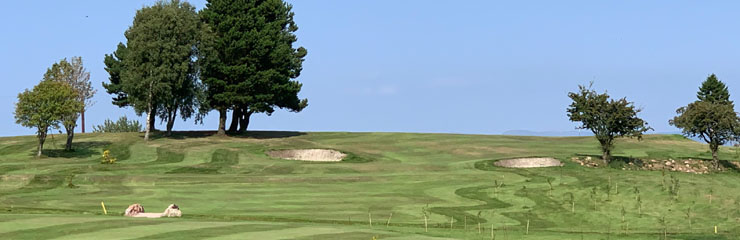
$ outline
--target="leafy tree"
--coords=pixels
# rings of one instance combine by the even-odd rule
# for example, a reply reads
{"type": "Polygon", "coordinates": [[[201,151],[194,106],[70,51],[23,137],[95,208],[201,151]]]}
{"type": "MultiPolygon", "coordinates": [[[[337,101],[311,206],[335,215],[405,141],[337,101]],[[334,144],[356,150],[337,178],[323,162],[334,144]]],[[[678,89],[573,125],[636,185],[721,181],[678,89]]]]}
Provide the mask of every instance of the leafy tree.
{"type": "Polygon", "coordinates": [[[199,63],[203,40],[209,30],[198,16],[193,6],[186,2],[172,0],[156,2],[153,6],[145,7],[137,11],[133,24],[125,33],[127,44],[120,44],[114,54],[105,56],[106,68],[110,75],[110,84],[104,84],[108,92],[116,95],[112,102],[119,106],[132,106],[138,114],[146,112],[147,116],[145,139],[148,140],[153,124],[154,116],[158,115],[167,122],[167,135],[171,133],[178,111],[183,119],[191,117],[197,107],[198,94],[200,90],[198,81],[199,63]]]}
{"type": "Polygon", "coordinates": [[[85,70],[81,57],[73,57],[70,63],[66,58],[52,65],[44,75],[44,80],[62,82],[71,86],[77,94],[76,100],[80,102],[82,106],[79,112],[64,117],[63,124],[67,134],[67,138],[65,150],[72,150],[72,143],[74,136],[74,130],[77,125],[78,116],[82,116],[82,128],[84,134],[84,114],[85,108],[90,106],[94,103],[90,100],[96,92],[96,90],[92,88],[89,78],[89,73],[85,70]]]}
{"type": "Polygon", "coordinates": [[[44,142],[45,142],[49,128],[59,128],[59,126],[65,119],[65,117],[78,113],[82,107],[82,103],[77,100],[77,92],[68,84],[56,81],[42,81],[30,91],[26,90],[18,95],[18,101],[16,104],[15,115],[16,123],[20,124],[23,126],[37,129],[37,135],[39,142],[37,156],[41,156],[44,142]]]}
{"type": "Polygon", "coordinates": [[[138,132],[142,131],[142,127],[138,120],[128,120],[126,116],[121,116],[117,121],[113,121],[109,119],[105,120],[103,125],[93,126],[93,132],[104,133],[109,133],[130,132],[138,132]]]}
{"type": "Polygon", "coordinates": [[[643,133],[651,129],[645,121],[636,116],[641,110],[635,108],[632,102],[629,102],[624,98],[617,100],[610,99],[609,95],[605,93],[600,94],[591,89],[592,83],[588,87],[580,85],[578,92],[570,92],[568,95],[573,101],[567,110],[570,120],[576,122],[582,122],[578,129],[588,129],[592,131],[601,145],[602,157],[609,164],[615,137],[636,137],[641,140],[643,133]]]}
{"type": "Polygon", "coordinates": [[[680,128],[685,136],[700,137],[708,144],[712,155],[714,168],[719,168],[719,163],[718,152],[720,146],[739,138],[740,134],[740,119],[734,109],[734,103],[729,100],[730,95],[727,86],[716,78],[713,73],[703,82],[697,94],[698,100],[676,110],[678,115],[671,120],[669,120],[669,124],[680,128]]]}
{"type": "Polygon", "coordinates": [[[216,36],[213,48],[217,52],[205,58],[203,69],[203,81],[207,88],[206,95],[211,108],[219,111],[219,134],[225,134],[226,110],[233,109],[232,129],[245,133],[252,113],[265,113],[269,115],[277,108],[284,108],[297,113],[307,106],[307,99],[299,99],[297,95],[303,84],[293,80],[301,74],[303,58],[308,54],[304,47],[293,48],[293,44],[298,40],[294,33],[298,30],[293,18],[292,6],[280,0],[247,0],[243,1],[209,0],[201,14],[203,20],[211,26],[216,36]]]}

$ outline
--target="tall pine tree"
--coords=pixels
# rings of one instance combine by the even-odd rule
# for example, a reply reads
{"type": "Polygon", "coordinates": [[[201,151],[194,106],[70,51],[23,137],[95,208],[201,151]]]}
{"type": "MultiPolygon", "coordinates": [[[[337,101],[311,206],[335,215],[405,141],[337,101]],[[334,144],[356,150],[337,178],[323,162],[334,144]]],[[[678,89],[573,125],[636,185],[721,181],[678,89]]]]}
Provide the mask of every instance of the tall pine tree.
{"type": "Polygon", "coordinates": [[[307,106],[307,99],[301,99],[297,96],[303,84],[293,80],[300,75],[303,60],[307,53],[304,47],[293,48],[293,44],[298,40],[294,33],[299,29],[293,19],[292,6],[280,0],[247,0],[243,1],[209,0],[201,14],[202,19],[211,26],[215,34],[215,41],[213,47],[217,53],[206,57],[202,75],[207,90],[206,94],[210,107],[220,112],[218,134],[225,134],[226,117],[227,110],[233,110],[232,129],[245,133],[252,113],[265,113],[269,115],[277,108],[284,108],[297,113],[307,106]]]}
{"type": "Polygon", "coordinates": [[[731,141],[737,140],[740,136],[740,119],[734,109],[734,103],[730,99],[728,88],[724,83],[717,79],[716,74],[711,74],[702,84],[697,93],[698,100],[685,106],[680,108],[675,112],[679,115],[668,121],[670,124],[680,128],[685,136],[696,137],[702,138],[709,146],[712,155],[714,168],[719,168],[719,147],[731,141]]]}

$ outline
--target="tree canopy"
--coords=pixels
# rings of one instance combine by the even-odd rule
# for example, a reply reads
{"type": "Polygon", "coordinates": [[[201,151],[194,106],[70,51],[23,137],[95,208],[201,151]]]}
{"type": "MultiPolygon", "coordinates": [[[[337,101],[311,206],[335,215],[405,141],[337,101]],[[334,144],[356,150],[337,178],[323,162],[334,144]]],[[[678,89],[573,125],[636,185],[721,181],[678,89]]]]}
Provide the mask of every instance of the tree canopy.
{"type": "Polygon", "coordinates": [[[207,88],[206,94],[210,107],[219,111],[219,133],[223,134],[225,130],[226,111],[230,109],[234,110],[233,124],[238,122],[240,132],[246,131],[251,113],[265,113],[269,115],[277,108],[284,108],[297,113],[307,106],[307,99],[300,99],[297,95],[303,85],[295,80],[300,74],[303,60],[307,53],[304,47],[293,48],[293,44],[298,40],[294,33],[299,29],[293,19],[292,6],[280,0],[249,0],[243,1],[209,0],[201,14],[203,20],[210,25],[216,35],[213,48],[217,52],[205,58],[203,72],[203,80],[207,88]]]}
{"type": "Polygon", "coordinates": [[[193,6],[186,2],[172,1],[160,1],[151,6],[145,7],[137,11],[133,24],[125,33],[127,44],[121,43],[112,55],[106,55],[106,69],[110,75],[110,83],[104,85],[109,93],[115,94],[113,103],[119,106],[132,106],[138,114],[146,112],[147,120],[145,139],[147,139],[152,128],[155,114],[167,122],[167,133],[170,134],[178,112],[183,119],[190,118],[197,108],[199,92],[201,89],[199,81],[199,61],[204,48],[202,43],[207,37],[208,28],[200,19],[193,6]]]}
{"type": "Polygon", "coordinates": [[[608,164],[611,158],[611,152],[614,143],[614,139],[618,137],[636,137],[640,140],[643,133],[651,129],[646,122],[637,116],[641,110],[634,107],[633,103],[628,101],[624,98],[616,100],[611,99],[607,93],[598,93],[591,89],[591,84],[588,87],[581,85],[578,92],[570,92],[568,95],[573,101],[567,110],[570,120],[576,122],[582,122],[578,129],[588,129],[592,131],[601,145],[602,157],[608,164]]]}
{"type": "Polygon", "coordinates": [[[67,84],[77,93],[76,100],[81,103],[81,107],[78,112],[64,117],[62,123],[67,133],[67,138],[65,150],[72,150],[72,143],[74,136],[74,130],[77,126],[77,121],[79,116],[82,116],[82,123],[84,133],[84,112],[87,107],[93,104],[91,100],[96,91],[91,85],[89,72],[87,72],[83,65],[82,57],[73,57],[70,62],[65,58],[54,64],[48,69],[44,75],[44,81],[55,81],[67,84]]]}
{"type": "Polygon", "coordinates": [[[729,99],[730,95],[727,87],[723,82],[719,81],[715,75],[711,74],[702,84],[697,95],[698,100],[680,108],[675,112],[679,115],[668,121],[668,123],[681,129],[685,136],[696,137],[701,137],[709,146],[713,159],[714,168],[719,168],[719,157],[718,155],[719,147],[729,142],[738,140],[740,133],[740,119],[734,109],[734,103],[729,99]]]}
{"type": "Polygon", "coordinates": [[[41,82],[30,91],[26,90],[18,95],[18,102],[16,103],[15,114],[16,123],[23,126],[37,129],[37,135],[39,142],[37,156],[41,156],[45,139],[49,128],[58,128],[68,116],[78,113],[82,107],[82,103],[77,100],[78,94],[69,84],[63,82],[46,80],[41,82]]]}

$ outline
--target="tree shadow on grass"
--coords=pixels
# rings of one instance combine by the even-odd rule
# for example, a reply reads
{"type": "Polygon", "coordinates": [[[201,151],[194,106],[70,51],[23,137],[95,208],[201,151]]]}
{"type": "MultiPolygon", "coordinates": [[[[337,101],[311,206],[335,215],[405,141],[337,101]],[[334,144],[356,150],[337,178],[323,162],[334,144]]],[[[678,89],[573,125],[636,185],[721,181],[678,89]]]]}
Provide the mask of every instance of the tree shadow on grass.
{"type": "Polygon", "coordinates": [[[724,167],[726,169],[731,170],[736,172],[740,172],[740,167],[734,163],[727,160],[720,160],[720,166],[724,167]]]}
{"type": "Polygon", "coordinates": [[[240,134],[228,134],[232,137],[243,138],[266,139],[286,138],[300,136],[307,134],[303,132],[291,131],[247,131],[246,133],[240,134]]]}
{"type": "MultiPolygon", "coordinates": [[[[285,138],[298,136],[305,135],[306,133],[294,131],[249,131],[245,133],[233,133],[227,132],[227,137],[243,138],[266,139],[285,138]]],[[[183,140],[183,139],[196,138],[204,138],[218,135],[216,131],[173,131],[171,135],[167,137],[166,132],[160,131],[155,131],[150,133],[150,139],[153,140],[164,138],[183,140]]],[[[143,134],[139,137],[143,138],[143,134]]]]}
{"type": "Polygon", "coordinates": [[[93,156],[102,154],[102,149],[111,145],[111,142],[107,141],[91,141],[87,142],[73,142],[73,148],[70,152],[63,149],[43,149],[43,155],[47,157],[58,158],[87,158],[93,156]]]}

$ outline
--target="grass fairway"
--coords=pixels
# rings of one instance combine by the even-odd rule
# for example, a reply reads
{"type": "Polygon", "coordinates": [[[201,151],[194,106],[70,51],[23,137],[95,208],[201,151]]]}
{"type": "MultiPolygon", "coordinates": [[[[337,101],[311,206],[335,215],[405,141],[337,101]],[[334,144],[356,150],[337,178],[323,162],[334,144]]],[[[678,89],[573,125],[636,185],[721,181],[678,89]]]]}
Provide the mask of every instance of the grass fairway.
{"type": "MultiPolygon", "coordinates": [[[[36,139],[32,136],[0,138],[0,235],[2,239],[138,239],[202,239],[414,239],[491,239],[491,226],[496,239],[663,239],[665,233],[668,239],[740,239],[740,175],[734,171],[707,175],[653,171],[623,171],[618,163],[602,168],[585,168],[568,160],[577,155],[600,155],[598,144],[592,137],[555,138],[476,135],[386,133],[322,133],[254,132],[242,137],[217,137],[201,132],[184,132],[167,139],[157,135],[147,144],[138,133],[112,134],[76,134],[74,152],[62,152],[64,141],[62,134],[47,141],[46,158],[33,158],[36,139]],[[314,163],[270,158],[264,153],[268,150],[310,148],[335,149],[349,154],[345,161],[336,163],[314,163]],[[566,163],[563,167],[528,169],[505,169],[492,166],[493,161],[515,157],[554,157],[566,163]],[[148,212],[160,212],[172,202],[180,205],[184,217],[179,219],[134,219],[120,216],[131,203],[141,203],[148,212]],[[109,149],[118,162],[112,165],[99,164],[103,149],[109,149]],[[662,186],[676,186],[675,179],[679,182],[677,195],[662,186]],[[424,226],[423,209],[428,209],[428,232],[424,226]],[[103,215],[100,201],[108,207],[109,215],[103,215]]],[[[647,159],[711,159],[707,146],[673,135],[647,135],[643,141],[621,140],[616,143],[615,156],[647,159]]],[[[720,158],[738,162],[740,154],[731,148],[723,148],[720,158]]]]}

